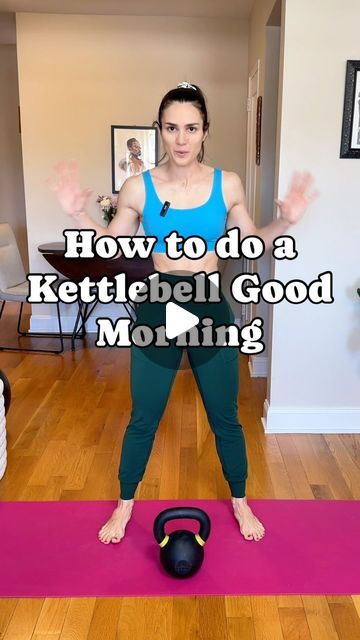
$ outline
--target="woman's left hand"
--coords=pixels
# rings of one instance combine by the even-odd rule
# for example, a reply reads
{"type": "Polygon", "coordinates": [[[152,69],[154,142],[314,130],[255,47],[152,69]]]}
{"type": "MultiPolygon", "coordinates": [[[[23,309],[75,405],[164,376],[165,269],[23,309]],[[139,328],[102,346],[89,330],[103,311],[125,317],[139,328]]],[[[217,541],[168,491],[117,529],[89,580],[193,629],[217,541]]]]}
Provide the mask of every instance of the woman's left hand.
{"type": "Polygon", "coordinates": [[[294,172],[288,192],[284,200],[275,199],[275,201],[278,205],[280,210],[280,219],[290,224],[295,224],[300,220],[308,206],[319,196],[319,192],[316,190],[310,194],[310,189],[314,181],[313,177],[308,171],[303,174],[298,172],[294,172]]]}

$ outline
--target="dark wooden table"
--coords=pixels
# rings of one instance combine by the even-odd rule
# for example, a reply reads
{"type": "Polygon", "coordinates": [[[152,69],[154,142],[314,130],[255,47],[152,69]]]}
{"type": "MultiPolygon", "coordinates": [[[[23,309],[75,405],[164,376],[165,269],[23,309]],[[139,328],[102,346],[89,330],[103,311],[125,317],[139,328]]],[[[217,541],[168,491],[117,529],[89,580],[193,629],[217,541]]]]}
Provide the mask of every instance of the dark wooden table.
{"type": "MultiPolygon", "coordinates": [[[[144,280],[150,274],[155,271],[152,258],[144,259],[137,257],[129,259],[122,256],[113,259],[93,258],[65,258],[65,242],[51,242],[39,246],[38,250],[50,265],[69,280],[78,282],[87,276],[96,282],[105,276],[110,280],[117,274],[126,273],[127,283],[144,280]]],[[[78,299],[78,312],[71,338],[71,349],[75,350],[75,338],[83,338],[86,334],[86,322],[95,308],[98,302],[85,303],[78,299]]],[[[122,303],[129,317],[133,322],[136,307],[132,302],[122,303]]]]}
{"type": "Polygon", "coordinates": [[[38,251],[43,255],[47,262],[68,279],[78,282],[87,276],[96,281],[101,279],[104,275],[110,278],[120,273],[126,273],[128,282],[131,283],[138,280],[142,280],[148,275],[154,271],[153,258],[143,259],[136,257],[129,259],[122,256],[111,259],[105,259],[97,257],[93,258],[64,258],[65,242],[50,242],[52,243],[43,244],[38,247],[38,251]]]}

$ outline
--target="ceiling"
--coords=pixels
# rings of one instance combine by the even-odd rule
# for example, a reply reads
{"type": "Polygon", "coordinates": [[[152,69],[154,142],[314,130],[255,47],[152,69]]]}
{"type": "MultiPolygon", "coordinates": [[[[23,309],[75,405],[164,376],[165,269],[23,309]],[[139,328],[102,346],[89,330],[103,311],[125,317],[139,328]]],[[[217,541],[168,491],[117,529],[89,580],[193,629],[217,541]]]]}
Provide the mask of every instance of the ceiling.
{"type": "Polygon", "coordinates": [[[0,12],[30,12],[64,14],[80,14],[156,16],[199,17],[230,17],[242,19],[248,19],[255,0],[183,0],[179,1],[159,0],[0,0],[0,12]]]}

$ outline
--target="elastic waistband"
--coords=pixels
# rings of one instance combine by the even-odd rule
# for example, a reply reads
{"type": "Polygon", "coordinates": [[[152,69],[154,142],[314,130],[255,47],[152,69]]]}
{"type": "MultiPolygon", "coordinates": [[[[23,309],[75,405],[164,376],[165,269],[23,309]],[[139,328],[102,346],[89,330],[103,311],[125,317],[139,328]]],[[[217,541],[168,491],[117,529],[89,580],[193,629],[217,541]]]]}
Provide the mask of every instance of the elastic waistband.
{"type": "Polygon", "coordinates": [[[174,274],[166,272],[156,272],[160,274],[159,275],[160,279],[168,280],[172,281],[187,280],[191,281],[194,280],[194,276],[201,272],[195,272],[191,274],[182,275],[180,274],[174,274]]]}

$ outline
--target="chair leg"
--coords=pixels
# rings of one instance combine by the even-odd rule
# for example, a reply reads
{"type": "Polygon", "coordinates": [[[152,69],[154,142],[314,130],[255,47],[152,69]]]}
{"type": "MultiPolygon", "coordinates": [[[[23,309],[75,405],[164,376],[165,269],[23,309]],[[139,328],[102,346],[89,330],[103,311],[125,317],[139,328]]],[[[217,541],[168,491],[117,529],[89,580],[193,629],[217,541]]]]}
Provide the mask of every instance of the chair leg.
{"type": "MultiPolygon", "coordinates": [[[[63,342],[64,335],[62,330],[59,301],[56,302],[57,309],[57,314],[59,333],[51,333],[31,332],[22,330],[21,325],[23,309],[23,302],[20,303],[20,308],[18,317],[17,330],[19,335],[23,337],[58,337],[60,342],[60,349],[47,349],[7,346],[0,346],[0,351],[24,351],[38,353],[49,353],[58,354],[64,352],[64,340],[63,342]]],[[[6,301],[2,301],[0,312],[0,320],[2,316],[6,301]]]]}
{"type": "Polygon", "coordinates": [[[20,311],[18,317],[18,321],[17,330],[18,334],[22,335],[26,335],[26,331],[22,331],[21,329],[21,325],[23,306],[23,302],[21,302],[20,305],[20,311]]]}
{"type": "Polygon", "coordinates": [[[86,323],[89,318],[97,305],[99,301],[95,300],[94,302],[90,303],[84,303],[78,300],[78,307],[79,307],[72,335],[71,342],[71,348],[73,352],[75,349],[75,339],[80,338],[84,338],[86,334],[86,323]]]}
{"type": "Polygon", "coordinates": [[[58,353],[62,353],[64,350],[64,345],[62,327],[61,323],[60,308],[59,302],[58,300],[56,304],[57,308],[57,313],[58,321],[59,333],[60,343],[61,347],[58,353]]]}

